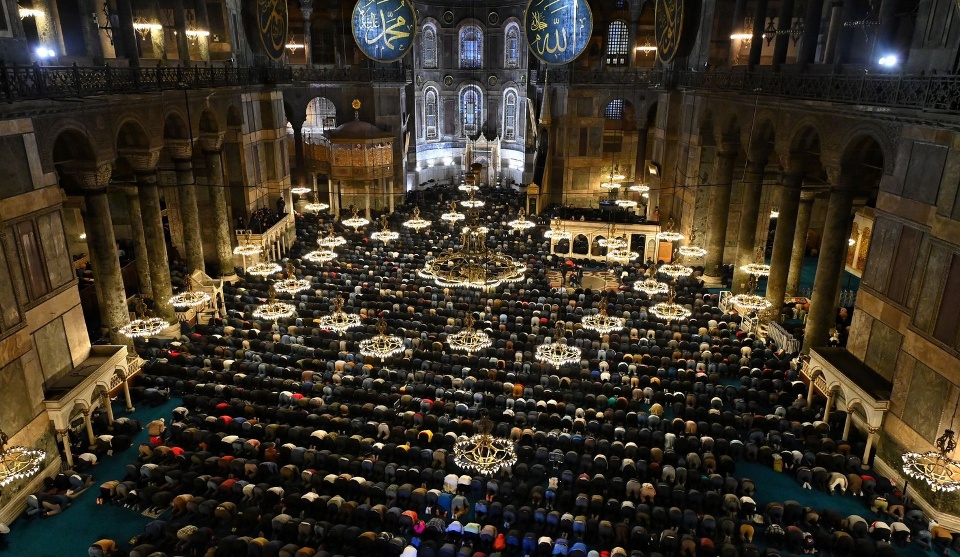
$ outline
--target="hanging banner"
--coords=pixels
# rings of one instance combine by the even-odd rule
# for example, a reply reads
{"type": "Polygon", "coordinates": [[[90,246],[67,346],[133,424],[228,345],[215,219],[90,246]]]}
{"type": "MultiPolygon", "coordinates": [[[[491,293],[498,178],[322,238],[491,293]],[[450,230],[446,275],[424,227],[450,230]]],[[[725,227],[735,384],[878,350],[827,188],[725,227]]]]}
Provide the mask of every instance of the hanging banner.
{"type": "Polygon", "coordinates": [[[256,0],[256,14],[258,33],[262,45],[267,56],[274,60],[280,60],[285,52],[289,28],[288,23],[288,11],[287,0],[256,0]]]}
{"type": "Polygon", "coordinates": [[[593,19],[590,7],[586,0],[529,0],[524,16],[524,30],[530,50],[536,58],[549,65],[561,65],[571,62],[581,55],[591,38],[593,27],[593,19]]]}
{"type": "Polygon", "coordinates": [[[657,0],[655,14],[655,33],[658,58],[664,63],[670,63],[678,56],[686,56],[695,41],[699,17],[699,2],[688,0],[657,0]]]}
{"type": "Polygon", "coordinates": [[[352,15],[352,31],[357,45],[364,54],[375,61],[383,63],[393,62],[402,58],[412,47],[417,31],[416,13],[410,0],[358,0],[352,15]]]}

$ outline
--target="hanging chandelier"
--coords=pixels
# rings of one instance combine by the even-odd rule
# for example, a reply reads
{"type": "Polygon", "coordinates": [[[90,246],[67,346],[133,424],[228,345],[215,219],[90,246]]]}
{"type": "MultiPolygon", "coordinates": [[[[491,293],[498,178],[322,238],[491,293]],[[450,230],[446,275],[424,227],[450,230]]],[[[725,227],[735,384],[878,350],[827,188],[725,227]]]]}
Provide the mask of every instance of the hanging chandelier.
{"type": "Polygon", "coordinates": [[[468,193],[478,191],[479,187],[473,184],[468,184],[464,182],[457,188],[461,191],[468,193]]]}
{"type": "Polygon", "coordinates": [[[361,316],[354,314],[343,312],[344,299],[339,294],[334,300],[335,310],[329,314],[321,317],[318,322],[319,328],[336,332],[341,334],[352,328],[359,327],[362,323],[361,316]]]}
{"type": "Polygon", "coordinates": [[[960,489],[960,463],[949,456],[955,449],[957,445],[954,431],[947,429],[936,441],[936,450],[923,453],[909,452],[902,455],[904,472],[910,477],[924,481],[935,491],[951,492],[960,489]]]}
{"type": "Polygon", "coordinates": [[[486,332],[473,329],[474,321],[472,314],[468,314],[465,319],[464,326],[462,330],[447,337],[447,342],[452,350],[462,351],[471,354],[487,348],[491,346],[492,342],[489,336],[486,332]]]}
{"type": "Polygon", "coordinates": [[[601,182],[600,185],[601,188],[610,190],[622,188],[622,184],[618,182],[601,182]]]}
{"type": "Polygon", "coordinates": [[[482,289],[498,287],[504,283],[521,281],[527,268],[524,263],[518,262],[508,255],[489,249],[486,244],[487,234],[482,232],[476,222],[476,213],[472,210],[470,222],[462,235],[462,245],[458,251],[449,250],[428,261],[418,273],[421,277],[433,280],[440,287],[461,287],[482,289]]]}
{"type": "Polygon", "coordinates": [[[668,222],[667,226],[657,234],[657,239],[660,241],[673,242],[682,240],[686,237],[678,232],[673,231],[674,221],[672,217],[668,222]]]}
{"type": "Polygon", "coordinates": [[[252,275],[264,277],[282,272],[282,268],[278,264],[270,262],[261,262],[246,268],[246,273],[252,275]]]}
{"type": "Polygon", "coordinates": [[[431,221],[420,218],[420,212],[418,207],[415,207],[414,209],[412,218],[407,220],[403,222],[403,226],[413,229],[419,232],[419,231],[428,227],[431,225],[431,221]]]}
{"type": "Polygon", "coordinates": [[[347,240],[343,236],[337,235],[335,233],[332,226],[329,226],[327,230],[327,234],[318,238],[317,241],[318,246],[325,249],[331,249],[347,244],[347,240]]]}
{"type": "Polygon", "coordinates": [[[669,287],[667,283],[661,282],[652,277],[642,280],[634,282],[634,289],[643,292],[652,297],[653,295],[666,293],[669,291],[669,287]]]}
{"type": "Polygon", "coordinates": [[[624,324],[624,320],[619,317],[613,317],[608,315],[608,299],[605,292],[601,299],[598,313],[583,317],[582,322],[583,328],[603,334],[606,334],[623,328],[624,324]]]}
{"type": "Polygon", "coordinates": [[[382,241],[385,243],[399,238],[399,233],[388,230],[387,221],[387,217],[385,214],[380,217],[382,227],[380,231],[371,234],[371,239],[382,241]]]}
{"type": "Polygon", "coordinates": [[[625,199],[617,199],[615,202],[616,205],[622,208],[634,208],[638,206],[638,204],[636,201],[625,199]]]}
{"type": "Polygon", "coordinates": [[[303,208],[306,211],[317,213],[329,209],[329,205],[325,203],[312,202],[304,205],[303,208]]]}
{"type": "Polygon", "coordinates": [[[487,476],[491,476],[506,468],[513,466],[517,460],[515,444],[508,439],[500,438],[492,436],[493,422],[485,416],[477,424],[477,434],[457,441],[454,446],[454,461],[456,465],[465,471],[475,472],[487,476]]]}
{"type": "Polygon", "coordinates": [[[168,302],[176,308],[193,308],[201,306],[209,302],[211,298],[209,294],[201,290],[193,290],[194,280],[191,275],[187,275],[186,280],[186,290],[169,298],[168,302]]]}
{"type": "Polygon", "coordinates": [[[537,347],[535,355],[536,359],[549,364],[557,368],[567,364],[576,364],[580,362],[581,358],[581,349],[576,347],[567,345],[564,339],[564,334],[565,330],[563,321],[557,321],[555,328],[555,340],[551,343],[544,343],[537,347]]]}
{"type": "Polygon", "coordinates": [[[650,187],[645,184],[641,183],[639,184],[635,184],[628,187],[627,190],[633,192],[646,193],[650,191],[650,187]]]}
{"type": "Polygon", "coordinates": [[[383,360],[404,351],[404,345],[403,338],[393,335],[385,335],[386,323],[382,317],[379,317],[376,327],[378,334],[366,340],[361,341],[359,345],[359,350],[362,355],[366,357],[374,357],[383,360]]]}
{"type": "Polygon", "coordinates": [[[267,303],[256,308],[252,313],[254,319],[269,320],[275,320],[292,317],[296,312],[296,307],[292,304],[276,301],[276,291],[272,286],[268,293],[269,298],[267,303]]]}
{"type": "Polygon", "coordinates": [[[610,238],[601,238],[597,240],[597,244],[601,247],[605,247],[609,249],[619,249],[627,247],[627,241],[625,236],[617,234],[617,230],[616,225],[612,225],[610,229],[610,238]]]}
{"type": "Polygon", "coordinates": [[[273,287],[276,292],[293,295],[299,292],[310,289],[311,285],[310,281],[303,279],[297,279],[295,275],[294,269],[292,264],[288,262],[286,266],[286,271],[287,277],[283,279],[278,280],[273,283],[273,287]]]}
{"type": "Polygon", "coordinates": [[[476,191],[472,190],[470,193],[470,196],[468,200],[461,202],[461,205],[470,209],[476,209],[485,206],[485,202],[475,198],[476,191]]]}
{"type": "Polygon", "coordinates": [[[670,322],[676,320],[684,319],[690,316],[691,312],[681,305],[674,302],[675,294],[674,288],[670,285],[668,301],[656,304],[650,308],[650,313],[657,318],[670,322]]]}
{"type": "Polygon", "coordinates": [[[523,231],[529,228],[536,226],[535,222],[527,221],[525,217],[525,211],[521,208],[518,212],[518,218],[507,223],[513,230],[518,231],[523,231]]]}
{"type": "Polygon", "coordinates": [[[250,238],[251,234],[245,234],[244,239],[238,246],[234,248],[233,253],[236,255],[240,255],[244,257],[260,254],[262,252],[263,246],[252,243],[250,238]]]}
{"type": "Polygon", "coordinates": [[[707,250],[699,246],[693,245],[685,245],[678,248],[678,251],[682,256],[689,257],[699,258],[704,256],[707,254],[707,250]]]}
{"type": "Polygon", "coordinates": [[[561,220],[558,218],[554,218],[551,223],[551,228],[544,233],[544,237],[553,239],[557,241],[564,240],[570,240],[572,236],[571,232],[564,230],[561,220]]]}
{"type": "Polygon", "coordinates": [[[316,263],[326,263],[337,258],[337,253],[329,249],[322,249],[309,252],[303,256],[304,259],[316,263]]]}
{"type": "Polygon", "coordinates": [[[31,477],[38,473],[41,465],[46,456],[45,450],[31,449],[21,446],[6,446],[10,438],[0,429],[0,487],[6,486],[13,481],[31,477]]]}
{"type": "Polygon", "coordinates": [[[292,194],[299,195],[305,195],[312,192],[310,188],[302,186],[291,187],[290,191],[292,194]]]}
{"type": "Polygon", "coordinates": [[[625,247],[621,247],[608,251],[607,256],[609,258],[620,263],[625,263],[630,261],[639,257],[639,252],[631,251],[625,247]]]}
{"type": "Polygon", "coordinates": [[[762,247],[758,247],[755,256],[755,262],[741,266],[741,270],[758,279],[762,276],[768,276],[770,273],[770,266],[764,263],[764,253],[762,247]]]}
{"type": "Polygon", "coordinates": [[[690,275],[694,270],[690,267],[679,264],[671,263],[662,265],[658,268],[658,272],[662,273],[676,279],[681,278],[679,277],[690,275]]]}
{"type": "Polygon", "coordinates": [[[138,317],[118,329],[120,333],[129,338],[141,338],[155,336],[171,325],[164,319],[156,317],[146,317],[147,309],[142,297],[138,296],[135,306],[135,313],[138,317]]]}
{"type": "Polygon", "coordinates": [[[441,214],[441,219],[445,221],[453,223],[465,219],[465,214],[457,212],[456,207],[456,201],[451,201],[450,206],[450,211],[446,213],[441,214]]]}
{"type": "Polygon", "coordinates": [[[742,313],[760,312],[770,307],[772,303],[762,296],[755,294],[758,281],[758,275],[751,275],[748,283],[746,292],[732,296],[729,301],[736,309],[742,313]]]}
{"type": "Polygon", "coordinates": [[[352,213],[352,217],[344,220],[342,222],[343,225],[354,229],[354,232],[358,232],[361,227],[368,225],[370,221],[367,219],[359,216],[358,212],[358,208],[353,207],[352,213]]]}
{"type": "MultiPolygon", "coordinates": [[[[489,232],[489,228],[485,226],[476,226],[475,229],[476,230],[482,234],[486,234],[489,232]]],[[[464,226],[461,231],[461,234],[464,233],[468,232],[470,230],[470,226],[464,226]]]]}

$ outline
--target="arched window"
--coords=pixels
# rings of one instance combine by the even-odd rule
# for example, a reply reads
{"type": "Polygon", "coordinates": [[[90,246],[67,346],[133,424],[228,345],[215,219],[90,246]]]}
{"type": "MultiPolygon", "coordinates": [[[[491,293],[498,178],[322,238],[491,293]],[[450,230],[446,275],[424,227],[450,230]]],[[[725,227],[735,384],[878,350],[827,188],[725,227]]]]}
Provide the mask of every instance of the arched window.
{"type": "Polygon", "coordinates": [[[627,65],[629,45],[629,34],[627,24],[623,21],[618,20],[610,23],[608,28],[607,43],[607,51],[606,64],[613,66],[627,65]]]}
{"type": "Polygon", "coordinates": [[[517,24],[512,24],[506,29],[505,40],[505,59],[504,66],[507,68],[518,68],[520,63],[520,37],[519,28],[517,24]]]}
{"type": "Polygon", "coordinates": [[[604,118],[608,120],[622,120],[624,115],[624,101],[621,99],[614,99],[609,102],[604,111],[604,118]]]}
{"type": "Polygon", "coordinates": [[[481,90],[475,86],[470,86],[463,89],[460,96],[460,106],[461,112],[462,132],[464,136],[476,135],[482,122],[482,114],[483,100],[481,90]]]}
{"type": "Polygon", "coordinates": [[[438,137],[438,96],[435,89],[430,88],[426,90],[424,98],[424,122],[425,136],[426,140],[436,140],[438,137]]]}
{"type": "Polygon", "coordinates": [[[517,103],[517,95],[515,91],[511,90],[507,90],[504,95],[503,122],[503,128],[504,132],[503,136],[505,141],[516,141],[517,103]]]}
{"type": "Polygon", "coordinates": [[[309,102],[306,111],[306,118],[302,128],[305,133],[305,139],[309,141],[314,134],[318,135],[323,133],[324,130],[335,128],[337,125],[336,115],[337,116],[336,108],[331,100],[323,97],[316,97],[309,102]]]}
{"type": "Polygon", "coordinates": [[[460,68],[482,68],[482,32],[478,26],[464,26],[460,31],[460,68]]]}
{"type": "Polygon", "coordinates": [[[437,62],[436,31],[432,25],[426,25],[423,30],[422,37],[422,66],[425,68],[437,68],[437,62]]]}

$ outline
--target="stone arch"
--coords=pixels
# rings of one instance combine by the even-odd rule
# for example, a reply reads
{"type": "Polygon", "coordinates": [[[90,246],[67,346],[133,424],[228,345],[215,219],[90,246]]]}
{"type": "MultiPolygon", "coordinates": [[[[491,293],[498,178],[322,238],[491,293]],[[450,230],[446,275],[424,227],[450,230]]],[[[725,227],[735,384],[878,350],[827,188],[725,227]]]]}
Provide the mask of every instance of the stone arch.
{"type": "Polygon", "coordinates": [[[86,132],[80,128],[69,127],[60,131],[54,140],[51,155],[53,166],[58,174],[61,187],[68,191],[79,190],[81,185],[76,182],[72,172],[79,165],[85,164],[94,165],[97,161],[97,156],[92,142],[86,132]]]}
{"type": "Polygon", "coordinates": [[[178,110],[172,110],[165,116],[163,128],[163,138],[166,140],[189,140],[191,136],[191,132],[186,119],[182,116],[178,110]]]}
{"type": "Polygon", "coordinates": [[[564,238],[555,243],[554,253],[561,254],[565,255],[570,253],[571,245],[571,240],[564,238]]]}
{"type": "Polygon", "coordinates": [[[718,119],[716,127],[718,135],[716,139],[717,144],[721,144],[725,142],[741,144],[741,138],[742,128],[739,116],[736,111],[730,110],[718,119]]]}
{"type": "Polygon", "coordinates": [[[821,142],[821,136],[817,127],[814,122],[808,120],[799,126],[795,127],[789,139],[788,154],[788,164],[797,165],[803,170],[805,176],[820,179],[826,179],[821,158],[823,150],[821,142]]]}
{"type": "Polygon", "coordinates": [[[151,145],[150,138],[145,128],[139,120],[131,118],[122,122],[117,130],[115,141],[115,148],[119,151],[125,149],[148,149],[151,145]]]}
{"type": "Polygon", "coordinates": [[[586,235],[581,233],[577,235],[573,238],[572,245],[572,253],[580,255],[585,255],[589,254],[590,246],[590,242],[586,235]]]}
{"type": "Polygon", "coordinates": [[[604,105],[600,115],[604,120],[604,129],[609,130],[614,129],[628,131],[636,129],[636,109],[633,103],[628,99],[618,96],[613,96],[608,99],[604,105]]]}
{"type": "Polygon", "coordinates": [[[208,108],[204,108],[201,112],[199,120],[199,131],[201,134],[206,133],[219,133],[222,127],[216,113],[212,110],[208,108]]]}
{"type": "Polygon", "coordinates": [[[590,255],[597,256],[605,256],[607,251],[605,246],[600,246],[600,241],[607,239],[602,235],[597,235],[592,239],[590,247],[590,255]]]}
{"type": "Polygon", "coordinates": [[[771,156],[775,153],[776,147],[776,127],[773,119],[768,115],[758,114],[751,128],[747,130],[745,140],[741,140],[741,144],[746,146],[748,150],[748,156],[752,159],[760,161],[764,160],[769,161],[771,156]]]}
{"type": "Polygon", "coordinates": [[[316,96],[307,103],[306,116],[303,126],[304,131],[309,130],[311,134],[314,133],[322,134],[325,130],[335,128],[338,123],[338,117],[336,105],[328,98],[321,96],[316,96]]]}
{"type": "Polygon", "coordinates": [[[856,185],[857,189],[857,196],[867,197],[869,206],[874,206],[879,189],[880,180],[885,171],[886,157],[881,144],[873,134],[865,132],[861,132],[850,137],[841,150],[840,161],[841,180],[856,185]]]}

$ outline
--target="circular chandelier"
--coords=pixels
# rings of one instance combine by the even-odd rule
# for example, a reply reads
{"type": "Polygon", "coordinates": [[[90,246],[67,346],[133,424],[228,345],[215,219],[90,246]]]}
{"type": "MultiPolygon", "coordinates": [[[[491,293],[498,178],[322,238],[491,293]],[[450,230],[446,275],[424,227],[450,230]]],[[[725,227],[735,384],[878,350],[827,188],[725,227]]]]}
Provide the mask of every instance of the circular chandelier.
{"type": "Polygon", "coordinates": [[[500,438],[492,436],[493,422],[484,416],[477,425],[478,434],[457,441],[453,448],[455,464],[465,471],[471,471],[487,476],[492,476],[505,468],[509,468],[516,463],[517,459],[515,444],[508,439],[500,438]]]}
{"type": "Polygon", "coordinates": [[[344,220],[342,222],[343,225],[354,229],[354,232],[357,232],[360,228],[365,226],[369,224],[369,220],[358,215],[358,208],[354,207],[352,213],[352,217],[344,220]]]}
{"type": "Polygon", "coordinates": [[[272,286],[275,292],[293,295],[301,291],[308,290],[311,286],[310,281],[303,279],[297,279],[295,275],[294,269],[292,264],[288,262],[286,268],[287,278],[275,281],[272,286]]]}
{"type": "Polygon", "coordinates": [[[745,293],[732,296],[729,301],[736,307],[741,308],[747,312],[759,312],[769,308],[772,304],[765,297],[750,293],[745,293]]]}
{"type": "Polygon", "coordinates": [[[642,184],[635,184],[628,187],[628,191],[635,192],[646,193],[650,191],[650,187],[648,185],[640,183],[642,184]]]}
{"type": "Polygon", "coordinates": [[[765,264],[759,263],[749,263],[749,264],[741,266],[741,270],[747,273],[756,277],[764,276],[768,276],[770,273],[770,266],[765,264]]]}
{"type": "Polygon", "coordinates": [[[658,272],[660,272],[676,279],[680,277],[689,275],[693,272],[693,268],[678,264],[671,263],[669,264],[664,264],[658,268],[658,272]]]}
{"type": "Polygon", "coordinates": [[[616,225],[612,225],[610,229],[610,238],[599,238],[596,243],[601,247],[605,247],[609,249],[618,249],[627,247],[627,241],[626,237],[622,235],[618,235],[616,225]]]}
{"type": "Polygon", "coordinates": [[[465,215],[456,211],[456,202],[452,201],[450,204],[450,211],[446,213],[441,214],[441,219],[445,221],[453,223],[465,219],[465,215]]]}
{"type": "Polygon", "coordinates": [[[669,291],[669,287],[667,283],[658,281],[654,278],[648,278],[634,283],[634,289],[645,293],[649,296],[666,293],[669,291]]]}
{"type": "Polygon", "coordinates": [[[507,223],[513,230],[518,231],[522,231],[537,225],[533,222],[525,220],[525,212],[522,208],[518,212],[518,218],[507,223]]]}
{"type": "Polygon", "coordinates": [[[555,340],[551,343],[544,343],[537,347],[535,355],[536,359],[549,364],[557,368],[567,364],[575,364],[580,362],[581,358],[581,352],[580,348],[567,345],[564,340],[564,323],[558,320],[555,327],[555,340]]]}
{"type": "Polygon", "coordinates": [[[296,309],[294,305],[289,303],[274,301],[272,300],[266,304],[257,307],[252,313],[254,318],[264,320],[277,320],[291,317],[296,313],[296,309]]]}
{"type": "Polygon", "coordinates": [[[252,243],[250,238],[251,234],[246,234],[243,241],[238,246],[234,248],[233,252],[235,255],[248,256],[260,254],[262,252],[263,246],[252,243]]]}
{"type": "Polygon", "coordinates": [[[343,312],[344,299],[339,295],[334,299],[335,310],[329,314],[321,317],[318,322],[319,328],[336,332],[340,334],[352,328],[359,327],[362,323],[361,316],[354,314],[343,312]]]}
{"type": "Polygon", "coordinates": [[[371,234],[372,239],[386,242],[398,239],[400,235],[396,232],[390,231],[387,226],[387,217],[385,214],[380,217],[382,227],[380,231],[371,234]]]}
{"type": "Polygon", "coordinates": [[[274,274],[279,273],[283,270],[278,264],[270,262],[261,262],[246,268],[246,272],[252,275],[265,277],[274,274]]]}
{"type": "Polygon", "coordinates": [[[650,313],[659,319],[665,320],[669,323],[670,321],[684,319],[690,316],[691,312],[681,305],[674,302],[675,291],[672,286],[669,289],[669,294],[668,301],[656,304],[650,308],[650,313]]]}
{"type": "Polygon", "coordinates": [[[673,231],[674,224],[674,220],[670,218],[666,227],[657,234],[657,239],[660,241],[673,242],[682,240],[686,237],[681,233],[673,231]]]}
{"type": "Polygon", "coordinates": [[[623,328],[625,322],[622,318],[609,316],[607,311],[608,301],[607,296],[605,293],[600,302],[600,307],[598,313],[583,317],[582,322],[583,328],[603,334],[606,334],[623,328]]]}
{"type": "Polygon", "coordinates": [[[637,252],[631,251],[625,247],[620,248],[616,248],[608,252],[607,257],[617,262],[624,263],[639,257],[639,253],[637,252]]]}
{"type": "Polygon", "coordinates": [[[491,346],[492,342],[489,336],[486,332],[477,330],[473,328],[474,320],[471,314],[468,314],[465,320],[464,329],[447,337],[447,342],[452,350],[462,351],[471,354],[487,348],[491,346]]]}
{"type": "MultiPolygon", "coordinates": [[[[485,226],[476,226],[475,229],[479,232],[483,234],[487,234],[489,232],[489,228],[485,226]]],[[[462,229],[461,233],[465,233],[469,231],[470,227],[465,225],[462,229]]]]}
{"type": "Polygon", "coordinates": [[[303,256],[304,259],[316,263],[326,263],[337,258],[337,253],[329,249],[322,249],[309,252],[303,256]]]}
{"type": "Polygon", "coordinates": [[[308,203],[303,206],[304,211],[310,211],[316,213],[329,209],[329,205],[325,203],[311,202],[313,203],[308,203]]]}
{"type": "Polygon", "coordinates": [[[211,299],[210,295],[203,291],[193,290],[194,279],[189,275],[186,276],[186,290],[169,298],[168,302],[176,308],[194,308],[208,303],[211,299]]]}
{"type": "Polygon", "coordinates": [[[301,195],[305,195],[312,192],[310,188],[302,186],[291,187],[290,191],[292,194],[301,195]]]}
{"type": "Polygon", "coordinates": [[[171,325],[165,319],[146,316],[146,306],[142,298],[138,296],[135,308],[135,312],[138,317],[118,329],[120,333],[129,338],[141,338],[155,336],[171,325]]]}
{"type": "Polygon", "coordinates": [[[618,182],[601,182],[600,185],[601,188],[610,190],[622,188],[622,184],[618,182]]]}
{"type": "Polygon", "coordinates": [[[617,199],[615,202],[616,205],[622,208],[634,208],[638,206],[638,204],[636,201],[625,199],[617,199]]]}
{"type": "Polygon", "coordinates": [[[935,491],[951,492],[960,489],[960,464],[948,455],[955,450],[957,444],[954,431],[948,429],[936,441],[937,450],[923,453],[909,452],[902,455],[903,465],[903,471],[910,477],[924,481],[935,491]]]}
{"type": "Polygon", "coordinates": [[[471,198],[462,202],[461,201],[461,205],[468,208],[479,208],[485,206],[485,202],[481,200],[478,200],[473,197],[473,192],[471,192],[471,198]]]}
{"type": "Polygon", "coordinates": [[[325,249],[332,249],[339,246],[347,244],[347,240],[342,236],[336,235],[333,230],[332,226],[329,226],[326,235],[317,238],[317,245],[325,249]]]}
{"type": "Polygon", "coordinates": [[[403,226],[414,229],[415,231],[419,231],[430,226],[431,225],[431,221],[420,218],[420,212],[418,207],[415,207],[413,213],[413,217],[403,222],[403,226]]]}
{"type": "Polygon", "coordinates": [[[682,255],[686,257],[692,257],[697,258],[705,256],[707,254],[707,250],[699,246],[693,245],[686,245],[678,248],[678,252],[682,255]]]}
{"type": "Polygon", "coordinates": [[[504,283],[521,281],[527,268],[524,263],[518,262],[508,255],[491,250],[486,246],[486,235],[476,224],[476,215],[472,214],[471,220],[462,235],[462,245],[458,251],[449,250],[428,261],[418,273],[421,277],[433,280],[438,286],[445,287],[451,286],[482,289],[498,287],[504,283]]]}
{"type": "Polygon", "coordinates": [[[403,338],[393,335],[385,335],[386,324],[383,318],[379,317],[376,327],[378,334],[366,340],[361,341],[359,345],[359,351],[364,356],[377,358],[383,360],[399,353],[404,350],[403,338]]]}
{"type": "Polygon", "coordinates": [[[46,455],[45,451],[37,449],[31,449],[21,446],[6,446],[10,438],[0,429],[0,487],[5,486],[13,481],[28,478],[37,474],[46,455]]]}
{"type": "Polygon", "coordinates": [[[571,239],[572,233],[564,230],[560,218],[556,218],[552,220],[550,229],[544,233],[544,237],[554,239],[558,241],[566,239],[567,240],[571,239]]]}
{"type": "Polygon", "coordinates": [[[479,186],[473,184],[473,183],[469,184],[462,182],[458,189],[467,193],[474,192],[479,190],[479,186]]]}

